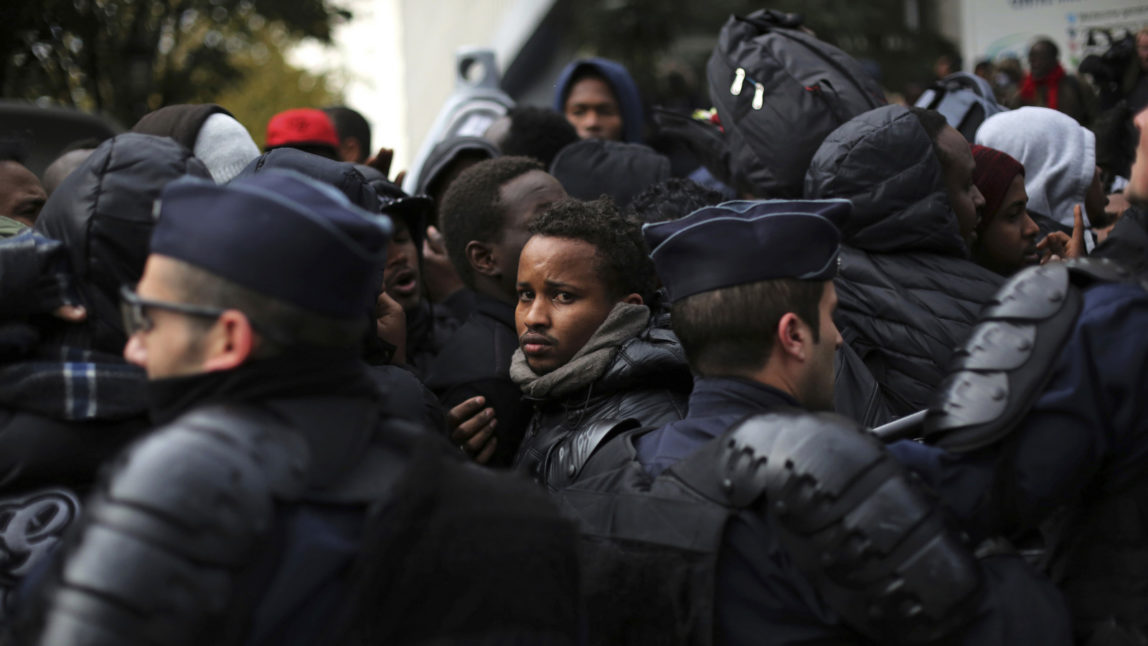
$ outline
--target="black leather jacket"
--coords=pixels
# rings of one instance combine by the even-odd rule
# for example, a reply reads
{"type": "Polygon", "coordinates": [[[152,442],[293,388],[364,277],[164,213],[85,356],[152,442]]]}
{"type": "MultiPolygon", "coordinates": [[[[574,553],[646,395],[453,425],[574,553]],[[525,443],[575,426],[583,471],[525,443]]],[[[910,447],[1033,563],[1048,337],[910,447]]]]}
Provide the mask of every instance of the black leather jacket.
{"type": "Polygon", "coordinates": [[[560,444],[566,445],[562,460],[584,461],[597,442],[587,440],[623,420],[631,419],[643,426],[658,426],[684,418],[692,380],[681,345],[665,323],[655,322],[639,335],[621,345],[614,359],[603,376],[579,393],[557,400],[533,400],[534,412],[515,460],[515,469],[528,473],[541,483],[547,480],[539,470],[548,454],[557,450],[560,444]]]}

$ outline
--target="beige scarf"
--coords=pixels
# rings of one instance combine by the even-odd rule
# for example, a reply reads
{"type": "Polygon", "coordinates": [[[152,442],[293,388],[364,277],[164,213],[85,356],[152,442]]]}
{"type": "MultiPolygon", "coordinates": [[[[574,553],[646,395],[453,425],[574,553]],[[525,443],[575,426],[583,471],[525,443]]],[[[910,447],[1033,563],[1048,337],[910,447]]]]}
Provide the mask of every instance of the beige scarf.
{"type": "Polygon", "coordinates": [[[515,351],[510,369],[510,377],[528,397],[539,399],[554,399],[563,397],[583,389],[604,375],[620,346],[643,331],[648,324],[650,313],[648,306],[619,302],[585,345],[564,365],[544,375],[539,375],[530,368],[521,349],[515,351]]]}

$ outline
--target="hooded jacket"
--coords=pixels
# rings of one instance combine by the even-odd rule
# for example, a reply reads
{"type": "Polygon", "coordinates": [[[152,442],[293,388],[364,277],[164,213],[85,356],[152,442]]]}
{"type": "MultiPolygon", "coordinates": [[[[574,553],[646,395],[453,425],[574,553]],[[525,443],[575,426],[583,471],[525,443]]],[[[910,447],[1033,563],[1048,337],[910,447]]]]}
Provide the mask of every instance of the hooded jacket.
{"type": "MultiPolygon", "coordinates": [[[[169,138],[130,133],[105,141],[53,192],[37,221],[35,230],[8,242],[19,246],[38,239],[38,246],[57,248],[64,268],[58,281],[67,282],[75,292],[65,299],[86,306],[87,318],[81,323],[66,323],[50,316],[35,314],[44,304],[24,310],[24,320],[8,318],[15,314],[8,301],[0,305],[6,314],[0,351],[0,504],[14,519],[40,513],[42,524],[4,523],[6,558],[0,559],[0,615],[4,613],[9,588],[37,565],[76,517],[75,500],[91,486],[101,465],[150,428],[143,370],[124,361],[120,355],[126,341],[118,306],[120,286],[136,284],[142,275],[155,216],[153,205],[166,183],[187,175],[208,178],[206,167],[185,148],[169,138]],[[42,516],[46,504],[57,514],[42,516]]],[[[19,274],[4,271],[0,281],[14,280],[19,274]]],[[[0,293],[15,294],[6,283],[0,293]]]]}
{"type": "MultiPolygon", "coordinates": [[[[1095,135],[1089,130],[1081,126],[1072,117],[1051,108],[1023,107],[1016,110],[999,113],[988,118],[976,132],[975,143],[997,149],[1014,157],[1025,167],[1025,187],[1029,199],[1027,209],[1031,212],[1051,219],[1071,231],[1074,222],[1073,207],[1084,202],[1095,173],[1096,161],[1095,135]]],[[[1092,227],[1085,212],[1085,225],[1092,227]]],[[[1042,225],[1042,234],[1049,232],[1042,225]]]]}
{"type": "Polygon", "coordinates": [[[565,104],[572,87],[572,79],[585,68],[590,68],[596,71],[607,80],[618,102],[623,122],[623,141],[640,144],[643,140],[644,120],[644,111],[637,85],[625,67],[618,63],[606,59],[594,57],[576,60],[567,65],[561,73],[556,84],[553,107],[558,113],[565,114],[565,104]]]}
{"type": "MultiPolygon", "coordinates": [[[[982,306],[990,300],[1003,279],[970,261],[944,187],[943,172],[932,142],[916,116],[903,106],[885,106],[858,116],[832,132],[814,156],[805,181],[805,195],[812,199],[843,198],[853,201],[852,215],[838,224],[843,240],[840,273],[835,282],[839,303],[835,320],[845,340],[868,368],[880,389],[879,395],[896,417],[924,408],[942,378],[944,367],[953,349],[966,338],[982,306]]],[[[865,410],[837,410],[865,424],[877,424],[888,420],[867,418],[865,410]]],[[[837,389],[859,389],[863,380],[840,378],[853,372],[839,371],[837,389]]],[[[872,401],[866,393],[845,393],[836,401],[872,401]]]]}
{"type": "MultiPolygon", "coordinates": [[[[538,471],[547,454],[562,440],[570,438],[575,461],[584,460],[595,446],[578,442],[576,436],[598,422],[619,422],[629,419],[637,420],[642,426],[659,426],[685,417],[692,379],[682,346],[670,329],[665,316],[652,316],[642,331],[620,344],[601,376],[572,393],[556,397],[526,397],[534,406],[534,412],[515,460],[515,468],[542,482],[546,476],[538,471]]],[[[563,390],[562,384],[553,389],[563,390]]]]}
{"type": "Polygon", "coordinates": [[[208,178],[207,170],[188,150],[169,138],[130,133],[105,141],[53,192],[36,224],[37,233],[63,243],[78,301],[88,309],[84,323],[65,323],[51,316],[32,320],[36,334],[33,346],[22,351],[6,347],[0,372],[0,491],[10,491],[28,484],[64,484],[82,486],[92,481],[99,463],[147,426],[143,370],[125,363],[120,355],[126,342],[119,309],[119,290],[122,285],[134,286],[142,275],[155,218],[153,204],[166,184],[185,175],[208,178]]]}
{"type": "Polygon", "coordinates": [[[60,325],[51,330],[57,341],[119,355],[126,342],[119,307],[119,291],[122,285],[134,286],[142,276],[156,215],[152,207],[166,184],[185,175],[210,179],[209,171],[187,148],[169,138],[135,133],[125,133],[103,143],[59,186],[45,205],[35,227],[36,232],[63,243],[67,249],[82,304],[89,310],[85,325],[60,325]]]}

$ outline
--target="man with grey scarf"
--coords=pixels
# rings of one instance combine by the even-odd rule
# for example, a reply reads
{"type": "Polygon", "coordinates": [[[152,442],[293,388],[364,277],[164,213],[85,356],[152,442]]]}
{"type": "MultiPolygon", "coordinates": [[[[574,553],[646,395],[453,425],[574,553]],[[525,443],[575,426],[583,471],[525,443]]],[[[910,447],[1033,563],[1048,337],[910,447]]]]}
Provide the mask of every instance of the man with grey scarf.
{"type": "Polygon", "coordinates": [[[614,426],[625,420],[642,425],[659,425],[683,418],[692,381],[681,346],[653,302],[657,279],[635,222],[624,219],[609,199],[587,202],[568,200],[554,204],[530,225],[531,234],[519,260],[515,321],[520,345],[512,360],[510,376],[535,408],[514,466],[543,484],[554,487],[544,464],[564,472],[579,465],[614,426]]]}

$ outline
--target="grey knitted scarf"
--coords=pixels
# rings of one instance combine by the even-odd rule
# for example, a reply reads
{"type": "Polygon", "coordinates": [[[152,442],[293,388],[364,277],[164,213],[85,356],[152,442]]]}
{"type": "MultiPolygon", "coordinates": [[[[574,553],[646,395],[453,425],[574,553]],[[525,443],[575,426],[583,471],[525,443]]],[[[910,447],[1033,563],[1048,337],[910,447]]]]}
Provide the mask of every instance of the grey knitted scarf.
{"type": "Polygon", "coordinates": [[[545,375],[539,375],[530,368],[521,349],[515,350],[510,369],[510,377],[522,390],[526,396],[537,399],[554,399],[563,397],[583,389],[604,375],[620,346],[646,328],[651,313],[647,306],[620,302],[614,306],[607,318],[582,348],[564,365],[545,375]]]}

